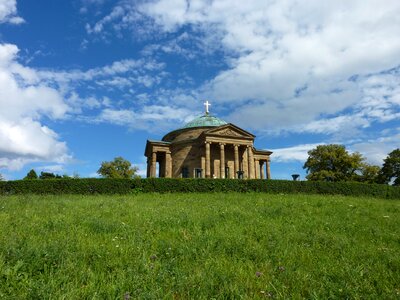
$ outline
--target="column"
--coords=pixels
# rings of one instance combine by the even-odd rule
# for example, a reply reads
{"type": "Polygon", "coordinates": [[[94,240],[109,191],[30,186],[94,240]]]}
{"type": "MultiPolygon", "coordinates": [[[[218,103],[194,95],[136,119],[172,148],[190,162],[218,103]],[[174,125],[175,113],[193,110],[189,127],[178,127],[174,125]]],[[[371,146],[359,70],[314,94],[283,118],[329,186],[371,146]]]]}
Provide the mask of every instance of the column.
{"type": "Polygon", "coordinates": [[[267,179],[271,179],[270,168],[270,163],[269,158],[266,162],[267,172],[267,179]]]}
{"type": "Polygon", "coordinates": [[[202,176],[200,177],[205,178],[205,158],[203,155],[201,158],[201,162],[202,176]]]}
{"type": "Polygon", "coordinates": [[[248,147],[246,146],[245,150],[244,150],[242,162],[244,174],[244,179],[245,179],[249,178],[249,174],[248,161],[248,147]]]}
{"type": "Polygon", "coordinates": [[[165,165],[165,177],[167,178],[171,178],[172,176],[172,163],[171,152],[166,152],[165,165]]]}
{"type": "Polygon", "coordinates": [[[260,163],[258,159],[255,159],[255,177],[256,179],[260,179],[260,163]]]}
{"type": "Polygon", "coordinates": [[[210,178],[211,177],[210,160],[210,142],[205,142],[205,154],[206,158],[205,167],[205,172],[206,178],[210,178]]]}
{"type": "Polygon", "coordinates": [[[264,179],[265,177],[264,165],[264,161],[261,161],[260,167],[261,173],[261,179],[264,179]]]}
{"type": "Polygon", "coordinates": [[[147,171],[146,176],[147,178],[150,177],[150,160],[148,156],[147,159],[147,171]]]}
{"type": "Polygon", "coordinates": [[[249,146],[247,147],[248,155],[248,159],[249,177],[250,179],[254,179],[254,160],[252,148],[253,147],[249,146]]]}
{"type": "Polygon", "coordinates": [[[224,147],[225,145],[224,143],[220,143],[220,178],[225,178],[225,151],[224,147]]]}
{"type": "Polygon", "coordinates": [[[238,146],[236,143],[234,146],[234,178],[238,178],[239,164],[239,153],[238,146]]]}
{"type": "Polygon", "coordinates": [[[151,169],[150,176],[152,177],[156,177],[156,164],[157,154],[156,152],[152,152],[151,169]]]}

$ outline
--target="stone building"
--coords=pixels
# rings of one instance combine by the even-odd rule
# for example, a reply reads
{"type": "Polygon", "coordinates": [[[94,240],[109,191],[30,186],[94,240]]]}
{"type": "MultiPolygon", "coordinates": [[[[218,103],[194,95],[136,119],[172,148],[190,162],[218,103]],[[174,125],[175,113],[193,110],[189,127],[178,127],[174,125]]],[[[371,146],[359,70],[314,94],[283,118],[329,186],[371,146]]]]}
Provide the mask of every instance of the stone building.
{"type": "Polygon", "coordinates": [[[254,147],[254,135],[234,125],[209,114],[208,109],[210,103],[206,102],[206,113],[188,123],[183,127],[166,134],[161,141],[148,140],[146,145],[145,154],[147,158],[147,177],[155,177],[180,178],[229,178],[258,179],[270,179],[270,159],[271,151],[259,150],[254,147]]]}

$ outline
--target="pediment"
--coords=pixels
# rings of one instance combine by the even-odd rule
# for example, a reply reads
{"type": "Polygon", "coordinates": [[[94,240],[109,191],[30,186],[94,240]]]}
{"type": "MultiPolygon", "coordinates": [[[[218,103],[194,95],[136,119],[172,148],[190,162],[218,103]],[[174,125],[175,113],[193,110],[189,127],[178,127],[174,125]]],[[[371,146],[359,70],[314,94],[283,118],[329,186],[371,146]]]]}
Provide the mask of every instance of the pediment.
{"type": "Polygon", "coordinates": [[[203,133],[206,135],[221,136],[225,137],[240,138],[254,139],[256,137],[255,136],[248,132],[232,124],[226,124],[228,125],[223,125],[216,128],[213,128],[203,133]]]}

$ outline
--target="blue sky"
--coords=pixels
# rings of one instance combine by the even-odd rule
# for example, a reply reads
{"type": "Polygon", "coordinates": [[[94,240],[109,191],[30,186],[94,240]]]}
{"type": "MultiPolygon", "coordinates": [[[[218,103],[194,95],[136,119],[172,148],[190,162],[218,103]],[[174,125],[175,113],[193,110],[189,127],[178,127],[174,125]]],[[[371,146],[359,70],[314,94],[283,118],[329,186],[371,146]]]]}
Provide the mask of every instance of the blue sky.
{"type": "Polygon", "coordinates": [[[20,179],[31,169],[85,177],[94,177],[101,163],[121,155],[140,168],[141,175],[145,170],[144,148],[147,139],[160,139],[165,133],[178,128],[204,111],[203,103],[207,98],[211,103],[211,113],[257,135],[255,147],[273,151],[271,169],[273,178],[289,179],[291,174],[298,173],[304,178],[303,166],[308,151],[320,144],[343,143],[349,151],[360,151],[370,163],[380,165],[388,153],[400,146],[400,4],[397,0],[373,1],[286,1],[250,0],[189,1],[177,0],[134,1],[88,0],[55,1],[0,0],[0,173],[7,179],[20,179]]]}

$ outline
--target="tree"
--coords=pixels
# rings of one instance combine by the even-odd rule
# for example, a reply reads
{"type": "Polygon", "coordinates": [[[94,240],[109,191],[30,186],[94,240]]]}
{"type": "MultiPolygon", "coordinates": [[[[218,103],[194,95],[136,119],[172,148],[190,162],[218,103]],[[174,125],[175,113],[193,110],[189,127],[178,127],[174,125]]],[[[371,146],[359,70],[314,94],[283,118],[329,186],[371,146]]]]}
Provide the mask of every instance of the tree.
{"type": "Polygon", "coordinates": [[[31,169],[23,179],[26,180],[33,180],[38,179],[38,176],[34,169],[31,169]]]}
{"type": "Polygon", "coordinates": [[[5,178],[1,175],[3,174],[0,174],[0,181],[3,181],[4,179],[5,178]]]}
{"type": "Polygon", "coordinates": [[[352,154],[349,154],[343,145],[331,144],[329,145],[320,145],[308,152],[309,156],[303,167],[303,168],[307,170],[308,175],[305,177],[309,180],[318,181],[316,180],[327,181],[347,181],[356,180],[359,175],[356,173],[362,171],[363,161],[364,159],[360,153],[356,152],[352,154]]]}
{"type": "Polygon", "coordinates": [[[121,157],[116,157],[113,161],[107,162],[102,162],[101,166],[97,172],[99,174],[104,177],[109,178],[133,178],[138,176],[137,174],[138,168],[134,166],[135,167],[131,167],[131,163],[123,158],[121,157]]]}
{"type": "Polygon", "coordinates": [[[389,153],[387,157],[384,159],[384,163],[379,173],[379,182],[387,184],[393,181],[393,185],[400,186],[400,149],[398,148],[389,153]]]}
{"type": "Polygon", "coordinates": [[[360,182],[371,183],[377,183],[378,181],[379,174],[380,170],[380,167],[375,165],[363,164],[362,168],[361,169],[361,175],[359,176],[359,180],[360,182]]]}
{"type": "Polygon", "coordinates": [[[39,177],[39,179],[60,179],[63,177],[61,176],[60,175],[48,172],[44,172],[42,171],[39,177]]]}

